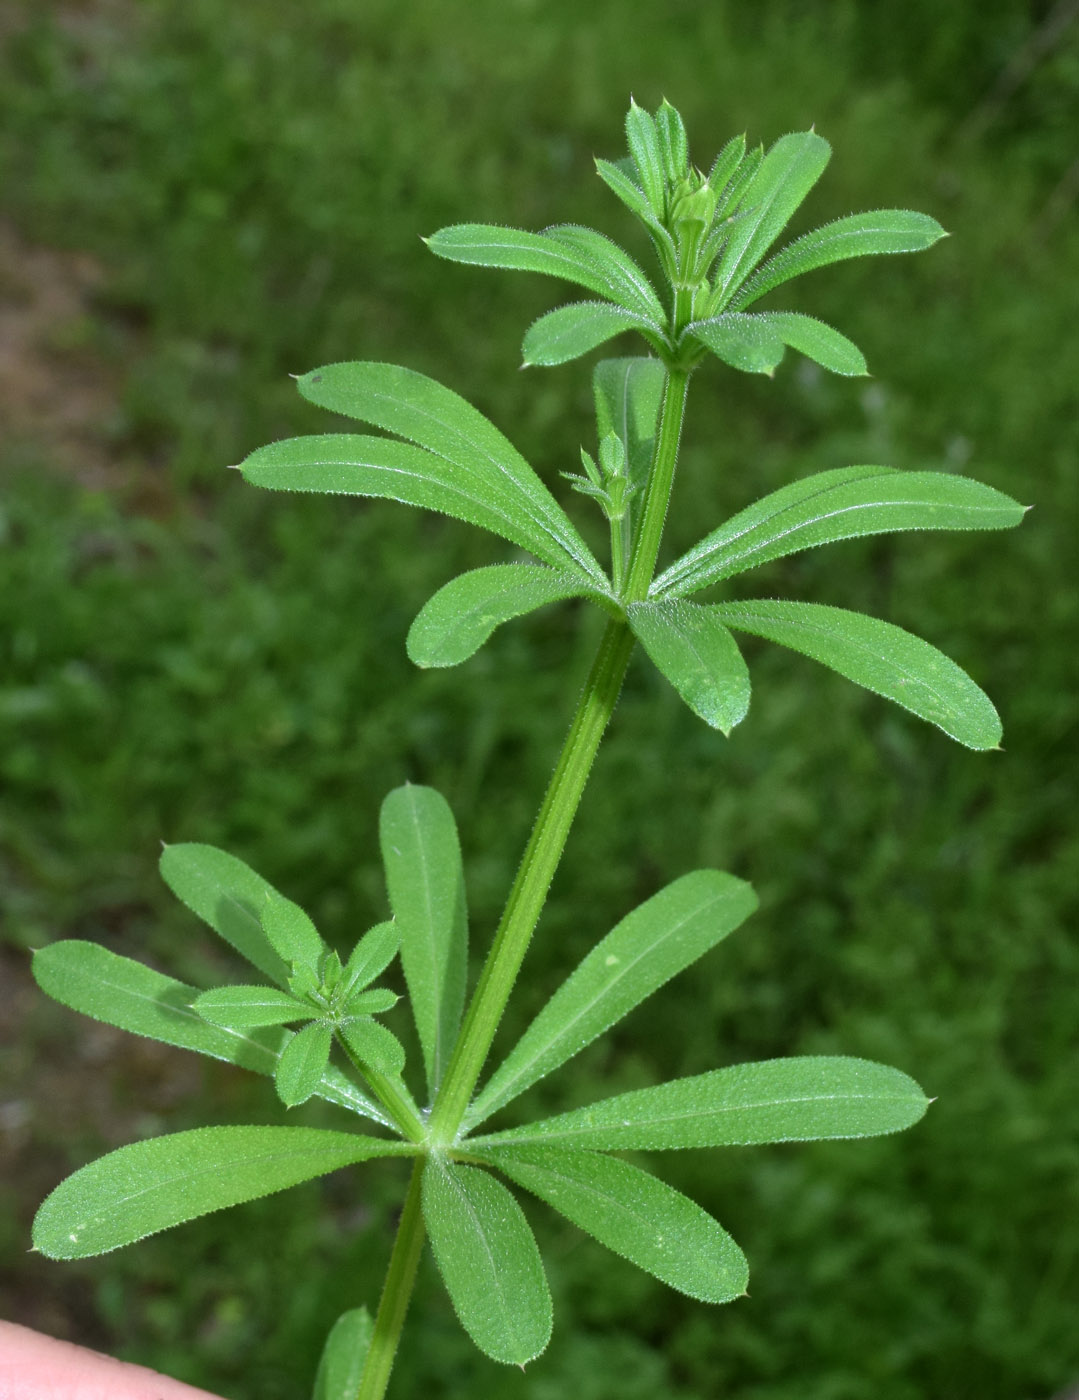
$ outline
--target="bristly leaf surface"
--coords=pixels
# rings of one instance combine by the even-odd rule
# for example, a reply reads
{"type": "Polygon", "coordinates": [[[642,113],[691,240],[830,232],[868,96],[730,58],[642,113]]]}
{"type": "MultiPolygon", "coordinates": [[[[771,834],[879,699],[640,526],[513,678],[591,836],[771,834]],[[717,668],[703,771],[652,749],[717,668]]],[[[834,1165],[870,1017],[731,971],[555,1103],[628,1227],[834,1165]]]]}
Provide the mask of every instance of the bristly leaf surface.
{"type": "Polygon", "coordinates": [[[330,1331],[321,1356],[313,1393],[313,1400],[354,1400],[358,1392],[373,1332],[374,1322],[366,1307],[360,1307],[341,1314],[330,1331]]]}
{"type": "Polygon", "coordinates": [[[464,1122],[469,1130],[578,1053],[678,973],[696,961],[742,923],[757,907],[756,895],[749,884],[721,871],[699,870],[680,877],[632,911],[596,945],[541,1010],[470,1107],[464,1122]]]}
{"type": "Polygon", "coordinates": [[[878,210],[847,216],[806,234],[779,251],[755,272],[729,300],[731,311],[742,310],[777,286],[816,268],[851,258],[873,255],[902,253],[924,250],[947,234],[936,220],[924,214],[903,210],[878,210]]]}
{"type": "Polygon", "coordinates": [[[595,596],[599,591],[582,584],[580,576],[556,571],[541,565],[495,565],[472,570],[443,586],[423,607],[413,623],[407,638],[407,651],[414,664],[424,668],[454,666],[470,658],[502,623],[554,602],[579,596],[595,596]]]}
{"type": "Polygon", "coordinates": [[[465,888],[457,829],[448,804],[434,789],[408,784],[391,792],[383,803],[380,821],[380,840],[391,906],[401,934],[400,956],[423,1053],[429,1091],[433,1099],[439,1085],[455,1041],[463,1007],[467,961],[467,920],[465,888]]]}
{"type": "Polygon", "coordinates": [[[768,494],[714,530],[667,569],[652,585],[651,596],[683,596],[770,561],[801,550],[853,537],[904,530],[941,529],[972,530],[1010,528],[1023,520],[1024,507],[999,491],[967,478],[938,472],[904,472],[881,466],[853,466],[818,473],[768,494]]]}
{"type": "Polygon", "coordinates": [[[757,635],[805,654],[860,685],[891,700],[933,724],[967,747],[982,750],[998,747],[1002,731],[999,717],[989,698],[959,666],[932,645],[890,623],[859,613],[824,605],[783,600],[712,604],[716,616],[730,627],[757,635]]]}
{"type": "Polygon", "coordinates": [[[652,661],[692,709],[705,722],[727,735],[746,716],[750,698],[750,674],[735,640],[714,608],[680,600],[664,600],[629,605],[628,614],[629,625],[652,661]]]}
{"type": "Polygon", "coordinates": [[[119,1149],[77,1171],[54,1190],[39,1209],[33,1228],[34,1246],[51,1259],[76,1259],[104,1253],[200,1216],[273,1193],[349,1165],[376,1157],[411,1155],[415,1150],[411,1145],[354,1134],[304,1128],[239,1126],[195,1129],[132,1144],[119,1149]]]}
{"type": "Polygon", "coordinates": [[[924,1115],[929,1102],[915,1081],[901,1071],[861,1059],[811,1056],[743,1064],[623,1094],[557,1116],[469,1141],[481,1153],[489,1147],[527,1145],[601,1151],[692,1148],[870,1136],[891,1133],[912,1125],[924,1115]]]}
{"type": "Polygon", "coordinates": [[[422,1210],[434,1253],[458,1318],[479,1349],[496,1361],[522,1366],[545,1350],[552,1328],[552,1302],[538,1248],[521,1208],[506,1187],[486,1171],[431,1157],[424,1168],[422,1210]]]}
{"type": "Polygon", "coordinates": [[[158,866],[163,879],[177,897],[259,970],[280,986],[287,986],[289,970],[268,940],[261,924],[260,914],[268,898],[278,894],[273,887],[238,858],[208,845],[196,843],[181,843],[165,847],[158,866]]]}
{"type": "Polygon", "coordinates": [[[483,1158],[610,1249],[678,1291],[705,1302],[725,1303],[745,1294],[749,1267],[742,1251],[726,1231],[696,1203],[648,1173],[615,1158],[596,1153],[536,1148],[506,1149],[486,1151],[483,1158]]]}
{"type": "Polygon", "coordinates": [[[631,516],[635,506],[643,497],[643,488],[651,466],[654,443],[666,379],[666,369],[659,359],[640,356],[600,360],[593,369],[593,388],[597,425],[597,438],[600,442],[612,431],[619,437],[625,450],[630,484],[636,489],[630,504],[631,516]]]}
{"type": "Polygon", "coordinates": [[[582,302],[559,307],[547,313],[534,322],[525,335],[522,346],[523,367],[559,365],[581,357],[625,330],[638,329],[655,335],[658,331],[653,322],[633,312],[606,302],[582,302]]]}
{"type": "MultiPolygon", "coordinates": [[[[192,1007],[200,990],[92,943],[73,940],[53,944],[35,953],[32,969],[40,988],[65,1006],[112,1026],[176,1047],[192,1050],[266,1076],[274,1076],[282,1052],[292,1038],[292,1032],[276,1028],[237,1030],[207,1024],[192,1007]]],[[[333,1066],[328,1066],[316,1091],[318,1096],[388,1127],[391,1123],[385,1111],[333,1066]]]]}

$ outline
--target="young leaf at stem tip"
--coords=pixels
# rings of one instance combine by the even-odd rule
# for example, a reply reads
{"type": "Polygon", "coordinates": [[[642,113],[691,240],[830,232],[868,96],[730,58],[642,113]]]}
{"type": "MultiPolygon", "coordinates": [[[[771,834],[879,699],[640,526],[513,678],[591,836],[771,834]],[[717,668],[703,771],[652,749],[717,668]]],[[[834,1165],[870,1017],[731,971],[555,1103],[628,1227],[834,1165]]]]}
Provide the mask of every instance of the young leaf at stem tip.
{"type": "Polygon", "coordinates": [[[333,1033],[330,1024],[320,1021],[312,1021],[295,1034],[283,1051],[274,1077],[275,1087],[279,1097],[286,1107],[294,1107],[307,1101],[315,1092],[329,1061],[333,1033]]]}

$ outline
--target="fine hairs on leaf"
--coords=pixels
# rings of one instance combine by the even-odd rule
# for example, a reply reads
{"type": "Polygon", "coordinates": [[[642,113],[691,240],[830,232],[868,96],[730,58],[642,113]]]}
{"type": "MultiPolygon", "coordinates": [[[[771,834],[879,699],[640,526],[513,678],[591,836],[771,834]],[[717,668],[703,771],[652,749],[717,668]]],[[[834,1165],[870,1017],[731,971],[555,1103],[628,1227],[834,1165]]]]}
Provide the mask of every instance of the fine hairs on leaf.
{"type": "MultiPolygon", "coordinates": [[[[825,171],[832,148],[814,129],[784,134],[765,148],[736,135],[698,165],[681,114],[665,99],[654,112],[631,100],[624,124],[625,151],[595,166],[624,219],[644,229],[647,267],[606,234],[568,222],[533,231],[465,221],[430,234],[426,246],[477,286],[480,267],[542,274],[569,285],[571,297],[524,330],[523,361],[530,370],[576,362],[619,336],[619,350],[588,368],[596,417],[570,458],[530,465],[499,427],[447,385],[409,367],[366,361],[322,365],[296,381],[305,401],[374,431],[323,431],[258,447],[241,464],[244,480],[265,489],[373,498],[437,512],[495,535],[503,554],[443,583],[416,615],[405,644],[418,668],[454,667],[474,656],[499,629],[544,607],[598,608],[602,627],[583,685],[566,657],[566,695],[577,703],[497,924],[469,930],[466,874],[474,855],[472,778],[459,805],[467,863],[451,803],[417,777],[434,762],[428,742],[416,743],[377,817],[385,900],[321,930],[304,909],[233,855],[196,841],[165,846],[160,873],[172,892],[250,966],[224,986],[194,987],[88,941],[59,941],[34,953],[33,976],[45,994],[98,1021],[271,1078],[270,1124],[195,1128],[125,1145],[73,1172],[39,1208],[33,1245],[52,1259],[82,1259],[375,1158],[409,1158],[411,1169],[379,1298],[342,1297],[315,1379],[314,1400],[384,1400],[427,1243],[462,1329],[492,1362],[523,1367],[542,1355],[554,1314],[543,1259],[517,1193],[555,1211],[606,1249],[698,1304],[735,1304],[747,1293],[748,1261],[721,1221],[650,1171],[617,1155],[885,1136],[916,1125],[931,1101],[905,1070],[846,1055],[798,1055],[732,1064],[727,1027],[714,1026],[715,1062],[700,1072],[527,1119],[527,1093],[615,1026],[677,977],[710,977],[759,902],[749,883],[728,871],[692,868],[616,910],[580,909],[580,930],[609,928],[557,986],[539,988],[538,1011],[511,1048],[492,1051],[630,665],[652,667],[705,728],[697,744],[721,775],[734,728],[748,719],[751,677],[736,636],[744,633],[801,653],[975,751],[998,747],[1002,726],[990,699],[952,659],[889,621],[810,600],[695,595],[797,552],[883,533],[1011,529],[1025,508],[987,484],[945,472],[838,463],[808,474],[793,463],[785,484],[754,501],[747,469],[728,521],[699,521],[700,538],[657,575],[693,375],[766,374],[783,390],[788,349],[837,376],[837,396],[868,369],[862,349],[811,312],[758,303],[799,275],[856,257],[921,252],[945,235],[930,215],[895,209],[851,214],[781,244],[785,229],[825,171]],[[358,1130],[303,1126],[303,1104],[316,1097],[367,1120],[358,1130]],[[601,564],[571,513],[585,507],[609,533],[609,560],[601,564]],[[495,1116],[516,1101],[510,1128],[495,1116]]],[[[874,358],[887,351],[887,332],[869,322],[865,346],[874,358]]],[[[667,765],[661,737],[641,761],[667,765]]],[[[669,772],[670,802],[682,801],[679,772],[669,772]]],[[[497,643],[477,666],[502,664],[497,643]]],[[[790,684],[821,684],[809,667],[790,684]]],[[[850,561],[832,551],[839,580],[850,561]]],[[[924,728],[917,742],[944,743],[924,728]]]]}

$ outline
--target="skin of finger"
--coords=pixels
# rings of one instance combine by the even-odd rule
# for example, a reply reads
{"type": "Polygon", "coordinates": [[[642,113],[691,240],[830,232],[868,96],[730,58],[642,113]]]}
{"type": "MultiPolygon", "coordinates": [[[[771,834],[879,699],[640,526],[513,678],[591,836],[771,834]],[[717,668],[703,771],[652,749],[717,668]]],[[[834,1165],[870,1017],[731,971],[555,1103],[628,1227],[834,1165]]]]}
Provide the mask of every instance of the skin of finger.
{"type": "Polygon", "coordinates": [[[0,1400],[222,1400],[215,1396],[139,1366],[128,1364],[67,1342],[51,1338],[17,1324],[0,1321],[0,1400]]]}

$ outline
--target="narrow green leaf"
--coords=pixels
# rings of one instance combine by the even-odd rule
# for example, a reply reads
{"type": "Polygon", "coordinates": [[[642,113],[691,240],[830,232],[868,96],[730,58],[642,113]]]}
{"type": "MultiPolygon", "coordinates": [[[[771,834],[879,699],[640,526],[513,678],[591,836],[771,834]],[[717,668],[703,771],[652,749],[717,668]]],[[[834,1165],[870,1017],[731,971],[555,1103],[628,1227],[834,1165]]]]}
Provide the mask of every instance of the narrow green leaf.
{"type": "Polygon", "coordinates": [[[347,1004],[345,1014],[352,1016],[368,1016],[381,1014],[391,1009],[399,1000],[398,995],[387,989],[375,988],[356,992],[347,1004]]]}
{"type": "Polygon", "coordinates": [[[642,488],[650,471],[654,442],[666,379],[666,371],[663,362],[650,356],[600,360],[593,369],[593,386],[597,423],[597,437],[600,442],[612,431],[619,437],[626,452],[629,480],[638,489],[631,501],[631,512],[642,496],[642,488]]]}
{"type": "Polygon", "coordinates": [[[608,296],[626,309],[637,313],[660,329],[666,324],[667,315],[656,291],[644,270],[625,250],[601,233],[583,226],[568,224],[552,226],[546,233],[592,262],[604,276],[608,296]]]}
{"type": "Polygon", "coordinates": [[[998,714],[987,696],[960,667],[930,644],[892,624],[860,613],[823,605],[779,600],[713,605],[716,616],[734,629],[749,632],[808,655],[859,685],[893,701],[936,726],[965,746],[980,750],[998,748],[1002,730],[998,714]]]}
{"type": "Polygon", "coordinates": [[[696,1203],[648,1173],[618,1159],[595,1153],[559,1150],[505,1148],[486,1152],[483,1158],[616,1253],[678,1291],[705,1302],[724,1303],[745,1295],[749,1267],[742,1251],[722,1227],[696,1203]]]}
{"type": "Polygon", "coordinates": [[[194,1010],[204,1020],[215,1026],[238,1030],[267,1026],[279,1026],[301,1019],[309,1019],[316,1014],[312,1007],[285,992],[263,986],[230,986],[201,993],[193,1002],[194,1010]]]}
{"type": "Polygon", "coordinates": [[[281,1055],[275,1076],[275,1087],[279,1097],[286,1107],[293,1107],[306,1102],[316,1091],[328,1064],[332,1040],[332,1030],[329,1024],[322,1022],[312,1022],[299,1031],[285,1047],[281,1055]]]}
{"type": "Polygon", "coordinates": [[[259,911],[262,928],[271,945],[285,963],[296,963],[313,973],[317,972],[325,946],[313,922],[301,907],[272,890],[267,894],[259,911]]]}
{"type": "Polygon", "coordinates": [[[752,1145],[786,1141],[865,1137],[890,1133],[909,1126],[923,1117],[929,1102],[913,1079],[893,1068],[854,1058],[809,1056],[738,1065],[628,1093],[522,1127],[470,1140],[470,1146],[483,1153],[490,1147],[528,1143],[548,1147],[609,1151],[752,1145]]]}
{"type": "Polygon", "coordinates": [[[262,928],[259,916],[267,898],[277,893],[272,886],[236,857],[208,845],[196,843],[181,843],[164,847],[158,866],[163,879],[177,897],[258,969],[281,986],[287,985],[288,969],[270,944],[262,928]]]}
{"type": "Polygon", "coordinates": [[[579,358],[627,329],[659,330],[652,321],[608,302],[581,302],[560,307],[540,317],[527,331],[522,346],[523,367],[536,366],[553,366],[579,358]]]}
{"type": "MultiPolygon", "coordinates": [[[[358,460],[385,471],[425,471],[424,479],[446,503],[432,507],[458,514],[464,501],[470,511],[480,510],[484,518],[477,520],[557,565],[572,565],[595,576],[603,573],[568,517],[530,466],[495,425],[459,395],[433,379],[403,367],[373,362],[355,362],[326,365],[301,377],[296,384],[303,397],[327,409],[367,422],[418,445],[439,460],[434,463],[404,451],[380,457],[375,449],[358,460]],[[513,535],[492,521],[500,521],[514,528],[513,535]]],[[[394,494],[383,480],[381,488],[364,494],[394,494]]],[[[403,492],[416,490],[416,481],[398,485],[403,492]]],[[[314,489],[351,489],[331,486],[314,489]]],[[[426,499],[410,503],[428,505],[426,499]]]]}
{"type": "Polygon", "coordinates": [[[470,1107],[464,1125],[469,1130],[571,1058],[660,987],[706,953],[742,923],[758,906],[751,885],[724,872],[701,870],[682,876],[632,911],[596,945],[542,1009],[470,1107]]]}
{"type": "Polygon", "coordinates": [[[783,283],[818,267],[861,256],[904,253],[923,250],[947,235],[939,223],[925,214],[903,210],[877,210],[844,217],[806,234],[780,250],[754,273],[732,297],[729,304],[732,310],[741,310],[783,283]]]}
{"type": "Polygon", "coordinates": [[[313,1393],[313,1400],[356,1400],[373,1332],[373,1320],[365,1306],[342,1313],[330,1331],[321,1356],[313,1393]]]}
{"type": "Polygon", "coordinates": [[[664,171],[668,182],[674,183],[686,176],[688,165],[688,141],[683,119],[678,111],[664,99],[655,115],[655,126],[662,155],[664,171]]]}
{"type": "Polygon", "coordinates": [[[1009,528],[1021,522],[1026,508],[997,490],[964,477],[936,472],[903,472],[887,467],[867,465],[842,468],[814,474],[767,495],[724,523],[669,567],[652,585],[653,596],[682,596],[787,554],[848,538],[904,530],[983,530],[1009,528]]]}
{"type": "Polygon", "coordinates": [[[573,559],[553,535],[519,512],[517,502],[506,502],[498,491],[489,490],[481,474],[468,471],[425,450],[384,438],[355,434],[332,434],[294,438],[272,443],[255,451],[240,465],[247,482],[273,490],[339,494],[388,499],[448,515],[494,533],[562,570],[573,566],[592,582],[602,578],[602,569],[573,559]]]}
{"type": "Polygon", "coordinates": [[[644,223],[651,233],[658,237],[673,257],[675,250],[673,241],[661,222],[657,219],[645,194],[629,175],[617,165],[597,157],[595,163],[598,174],[626,207],[644,223]]]}
{"type": "Polygon", "coordinates": [[[663,219],[665,208],[665,186],[662,150],[655,122],[649,113],[640,107],[631,98],[631,105],[626,117],[625,128],[630,153],[640,177],[643,189],[657,218],[663,219]]]}
{"type": "Polygon", "coordinates": [[[750,696],[750,675],[736,643],[714,608],[677,600],[631,604],[628,610],[629,625],[651,659],[696,714],[726,736],[747,714],[750,696]]]}
{"type": "Polygon", "coordinates": [[[574,597],[595,595],[597,590],[582,585],[580,577],[533,565],[495,565],[472,570],[447,583],[426,603],[414,621],[407,637],[407,652],[414,663],[423,668],[454,666],[470,658],[502,623],[556,601],[574,597]]]}
{"type": "MultiPolygon", "coordinates": [[[[293,1033],[269,1028],[243,1032],[209,1025],[192,1007],[199,990],[92,943],[72,940],[55,943],[35,952],[32,970],[39,987],[48,995],[76,1011],[129,1032],[218,1059],[267,1076],[274,1075],[281,1053],[293,1033]]],[[[327,1069],[317,1092],[320,1097],[389,1127],[389,1120],[384,1111],[332,1065],[327,1069]]]]}
{"type": "Polygon", "coordinates": [[[76,1259],[101,1254],[203,1215],[265,1196],[369,1158],[414,1154],[413,1145],[350,1133],[294,1127],[232,1126],[195,1129],[139,1142],[119,1149],[87,1165],[62,1182],[39,1208],[33,1227],[33,1246],[52,1259],[76,1259]]]}
{"type": "Polygon", "coordinates": [[[401,1042],[383,1025],[363,1014],[341,1024],[340,1033],[349,1048],[361,1062],[382,1073],[393,1075],[400,1074],[404,1067],[406,1056],[401,1042]]]}
{"type": "Polygon", "coordinates": [[[484,1170],[449,1163],[436,1156],[429,1158],[423,1177],[423,1212],[433,1251],[458,1318],[479,1349],[496,1361],[522,1366],[543,1352],[552,1330],[552,1303],[540,1255],[530,1228],[519,1205],[505,1186],[484,1170]]]}
{"type": "Polygon", "coordinates": [[[460,263],[534,272],[559,277],[620,303],[648,317],[663,319],[662,308],[654,292],[642,270],[614,243],[595,232],[587,244],[566,235],[571,226],[561,226],[539,233],[488,225],[468,224],[444,228],[425,241],[437,255],[460,263]],[[597,262],[596,252],[601,249],[605,256],[597,262]]]}
{"type": "Polygon", "coordinates": [[[760,168],[764,157],[763,146],[759,144],[743,155],[723,192],[717,207],[716,218],[733,226],[734,216],[739,212],[748,215],[754,211],[755,206],[751,206],[745,198],[746,193],[760,168]]]}
{"type": "Polygon", "coordinates": [[[772,374],[784,355],[784,342],[776,329],[761,316],[728,313],[723,315],[692,323],[686,327],[684,334],[704,345],[724,362],[744,372],[772,374]]]}
{"type": "Polygon", "coordinates": [[[398,953],[400,946],[400,930],[394,921],[388,921],[373,926],[358,940],[344,968],[343,979],[346,985],[359,989],[365,987],[384,970],[398,953]]]}
{"type": "Polygon", "coordinates": [[[829,325],[806,315],[790,312],[762,313],[770,327],[784,343],[834,373],[846,376],[865,376],[868,372],[863,354],[853,342],[829,325]]]}
{"type": "Polygon", "coordinates": [[[401,936],[401,959],[424,1058],[430,1095],[434,1097],[452,1051],[463,1007],[467,959],[467,921],[465,888],[459,843],[453,815],[443,796],[431,788],[406,784],[390,793],[381,806],[380,839],[390,901],[401,936]]]}
{"type": "Polygon", "coordinates": [[[759,169],[744,191],[740,203],[755,210],[752,216],[735,226],[720,259],[715,280],[722,293],[732,292],[750,274],[800,205],[827,165],[831,152],[828,142],[811,130],[782,136],[765,155],[759,169]]]}
{"type": "Polygon", "coordinates": [[[708,182],[716,194],[720,204],[724,202],[728,186],[745,157],[746,147],[746,136],[742,134],[732,138],[725,144],[716,157],[709,173],[708,182]]]}

